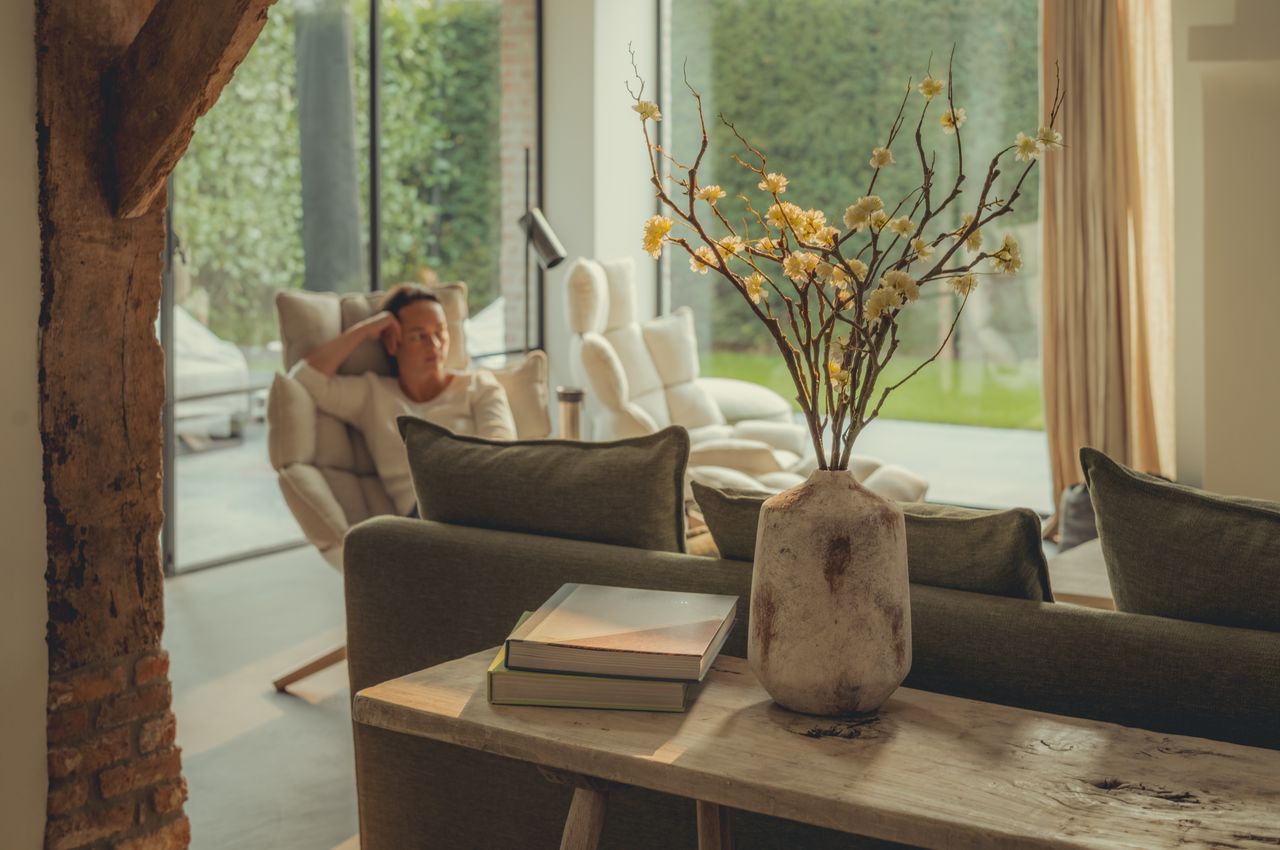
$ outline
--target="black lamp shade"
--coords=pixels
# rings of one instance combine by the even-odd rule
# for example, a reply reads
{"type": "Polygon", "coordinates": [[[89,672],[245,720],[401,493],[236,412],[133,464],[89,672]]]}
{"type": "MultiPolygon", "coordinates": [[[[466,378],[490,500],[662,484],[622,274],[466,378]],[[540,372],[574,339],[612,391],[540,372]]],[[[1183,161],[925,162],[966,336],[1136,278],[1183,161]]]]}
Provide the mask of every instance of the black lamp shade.
{"type": "Polygon", "coordinates": [[[535,207],[526,212],[518,221],[538,257],[539,265],[545,270],[554,267],[564,260],[566,256],[563,245],[552,230],[541,210],[535,207]]]}

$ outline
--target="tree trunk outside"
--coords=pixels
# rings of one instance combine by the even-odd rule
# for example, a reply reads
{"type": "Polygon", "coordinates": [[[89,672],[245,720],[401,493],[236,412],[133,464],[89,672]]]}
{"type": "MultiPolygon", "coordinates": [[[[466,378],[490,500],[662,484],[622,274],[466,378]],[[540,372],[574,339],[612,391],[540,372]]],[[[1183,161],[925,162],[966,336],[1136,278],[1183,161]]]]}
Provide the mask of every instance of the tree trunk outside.
{"type": "Polygon", "coordinates": [[[299,0],[295,35],[303,218],[303,243],[305,258],[304,289],[316,291],[356,291],[366,289],[366,266],[362,240],[352,72],[352,46],[351,23],[347,0],[299,0]]]}

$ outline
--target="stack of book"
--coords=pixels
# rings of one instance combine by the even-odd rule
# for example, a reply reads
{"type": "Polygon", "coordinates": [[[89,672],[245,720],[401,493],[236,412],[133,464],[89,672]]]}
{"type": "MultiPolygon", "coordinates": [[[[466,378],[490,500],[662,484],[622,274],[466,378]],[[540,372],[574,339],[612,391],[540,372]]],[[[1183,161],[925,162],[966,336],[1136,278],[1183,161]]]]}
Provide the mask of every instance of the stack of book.
{"type": "Polygon", "coordinates": [[[690,698],[691,686],[702,680],[725,642],[736,615],[737,597],[576,584],[566,584],[536,611],[524,614],[488,670],[488,700],[495,704],[599,708],[656,711],[683,711],[690,698]]]}

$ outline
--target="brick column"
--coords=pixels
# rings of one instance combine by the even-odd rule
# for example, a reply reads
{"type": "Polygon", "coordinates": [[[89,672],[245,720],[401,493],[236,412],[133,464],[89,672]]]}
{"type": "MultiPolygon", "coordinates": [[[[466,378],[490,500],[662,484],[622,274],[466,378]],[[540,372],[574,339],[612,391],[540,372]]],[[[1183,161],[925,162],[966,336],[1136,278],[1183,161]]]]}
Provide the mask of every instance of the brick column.
{"type": "MultiPolygon", "coordinates": [[[[119,117],[104,106],[104,81],[118,65],[156,2],[142,0],[36,0],[37,104],[42,259],[39,380],[47,535],[49,793],[45,845],[50,850],[182,850],[191,840],[171,703],[167,656],[162,652],[163,580],[160,556],[162,448],[161,417],[165,393],[163,357],[155,332],[161,289],[165,231],[162,202],[131,220],[115,216],[105,194],[110,131],[119,117]]],[[[232,12],[246,8],[232,0],[205,0],[232,12]]],[[[173,60],[165,60],[154,72],[174,74],[173,60]]],[[[235,62],[227,62],[218,73],[225,83],[235,62]]],[[[160,113],[173,103],[152,103],[160,113]]]]}
{"type": "MultiPolygon", "coordinates": [[[[524,151],[527,146],[531,153],[531,202],[536,206],[539,191],[538,178],[536,62],[536,10],[534,0],[502,0],[499,55],[501,96],[500,121],[501,199],[500,216],[501,251],[499,291],[505,300],[505,348],[522,347],[525,343],[524,321],[525,309],[524,276],[525,241],[517,223],[524,210],[524,151]]],[[[537,265],[532,268],[531,281],[536,281],[537,265]]],[[[530,305],[531,310],[541,309],[536,302],[530,305]]],[[[536,318],[531,316],[531,325],[536,325],[536,318]]],[[[536,342],[530,330],[530,343],[536,342]]]]}
{"type": "Polygon", "coordinates": [[[174,745],[176,722],[169,708],[171,701],[167,654],[144,652],[120,656],[56,675],[50,681],[48,727],[50,782],[46,850],[74,850],[78,848],[110,848],[114,850],[178,850],[190,842],[190,825],[182,810],[188,792],[181,774],[180,750],[174,745]]]}

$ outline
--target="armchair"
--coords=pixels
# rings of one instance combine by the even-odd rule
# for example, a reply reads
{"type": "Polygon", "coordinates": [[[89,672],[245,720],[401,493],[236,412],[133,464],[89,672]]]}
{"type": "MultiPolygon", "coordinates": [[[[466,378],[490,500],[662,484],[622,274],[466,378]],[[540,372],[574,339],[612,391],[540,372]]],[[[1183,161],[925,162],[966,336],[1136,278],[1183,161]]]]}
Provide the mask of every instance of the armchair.
{"type": "MultiPolygon", "coordinates": [[[[381,481],[360,431],[319,410],[304,386],[284,373],[276,375],[267,404],[268,452],[285,501],[306,537],[335,569],[342,570],[343,541],[348,528],[372,516],[397,513],[381,481]]],[[[287,370],[310,351],[375,312],[382,293],[345,294],[281,291],[275,299],[284,354],[284,365],[287,370]]],[[[493,372],[506,389],[520,438],[539,439],[551,435],[547,387],[547,358],[543,351],[531,351],[520,364],[493,372]]],[[[470,366],[465,337],[468,312],[465,283],[431,287],[444,306],[451,339],[447,367],[460,370],[470,366]]],[[[360,346],[339,369],[340,374],[390,373],[390,363],[381,345],[375,341],[360,346]]],[[[344,648],[337,648],[275,679],[277,691],[346,657],[344,648]]]]}
{"type": "Polygon", "coordinates": [[[790,422],[790,405],[768,389],[738,381],[718,380],[714,395],[699,377],[698,354],[691,310],[683,308],[641,324],[637,318],[633,260],[629,258],[601,263],[580,258],[568,274],[568,303],[575,364],[588,387],[587,414],[593,438],[607,440],[647,434],[674,423],[688,429],[691,439],[690,467],[695,478],[702,468],[725,469],[780,489],[802,480],[816,466],[803,429],[790,422]],[[736,420],[730,423],[716,397],[730,401],[736,420]]]}
{"type": "MultiPolygon", "coordinates": [[[[633,262],[630,258],[601,262],[579,258],[568,274],[568,304],[574,365],[589,388],[586,413],[595,439],[608,440],[651,433],[672,423],[687,428],[691,441],[689,477],[709,485],[776,492],[801,482],[817,467],[807,428],[794,422],[790,403],[771,390],[749,382],[719,378],[701,378],[692,312],[687,306],[642,323],[637,318],[633,262]]],[[[855,475],[869,487],[885,496],[913,501],[923,497],[927,484],[904,470],[864,457],[855,457],[851,465],[855,475]]]]}

